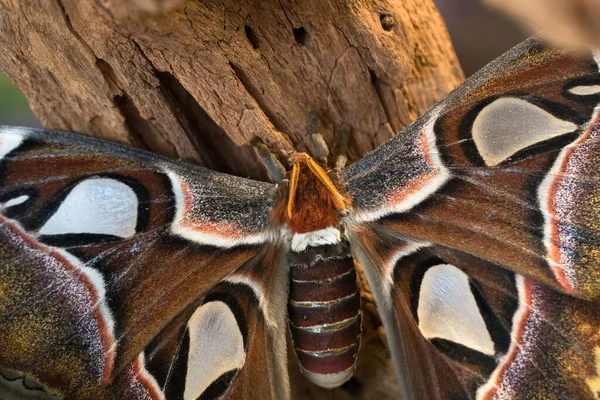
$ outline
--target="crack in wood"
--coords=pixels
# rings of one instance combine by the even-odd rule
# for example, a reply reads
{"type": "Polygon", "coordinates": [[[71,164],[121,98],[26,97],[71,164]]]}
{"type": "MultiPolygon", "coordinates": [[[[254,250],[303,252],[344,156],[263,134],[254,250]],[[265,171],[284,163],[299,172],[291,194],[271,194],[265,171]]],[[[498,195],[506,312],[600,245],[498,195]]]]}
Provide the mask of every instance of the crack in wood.
{"type": "Polygon", "coordinates": [[[288,14],[286,9],[282,2],[282,0],[278,0],[278,2],[283,12],[285,17],[292,28],[293,30],[295,26],[292,21],[288,14]]]}
{"type": "Polygon", "coordinates": [[[242,167],[236,160],[242,158],[259,165],[259,160],[251,146],[240,146],[236,145],[226,131],[214,121],[205,109],[198,103],[194,97],[172,73],[157,69],[154,64],[136,40],[131,41],[146,61],[159,82],[159,88],[172,113],[199,155],[203,165],[214,170],[235,175],[248,176],[247,170],[252,171],[250,177],[260,180],[268,180],[269,178],[264,168],[260,166],[251,169],[242,167]]]}
{"type": "Polygon", "coordinates": [[[229,65],[237,78],[247,92],[276,129],[281,132],[285,132],[285,122],[277,116],[269,108],[262,99],[264,96],[259,89],[254,86],[243,70],[233,63],[234,62],[229,61],[229,65]]]}
{"type": "Polygon", "coordinates": [[[387,121],[390,125],[395,133],[401,128],[394,125],[394,114],[393,105],[388,104],[384,91],[383,84],[376,74],[372,69],[368,69],[372,85],[376,91],[379,101],[381,104],[386,117],[387,121]]]}
{"type": "Polygon", "coordinates": [[[61,0],[56,0],[57,4],[58,5],[65,20],[66,25],[68,29],[77,41],[80,42],[83,47],[95,58],[97,58],[92,48],[74,28],[72,24],[71,20],[61,0]]]}
{"type": "MultiPolygon", "coordinates": [[[[160,88],[171,107],[173,113],[198,152],[203,162],[208,168],[222,172],[241,175],[236,155],[253,158],[258,162],[257,156],[251,146],[237,146],[225,132],[198,103],[179,81],[175,76],[168,72],[162,71],[155,71],[160,83],[160,88]]],[[[263,168],[255,168],[253,179],[268,180],[269,178],[263,168]]]]}
{"type": "Polygon", "coordinates": [[[131,139],[133,145],[143,149],[150,150],[154,147],[148,144],[145,139],[151,137],[147,134],[155,129],[154,127],[140,115],[139,111],[130,97],[126,94],[114,95],[113,102],[125,119],[125,123],[128,129],[131,139]]]}
{"type": "Polygon", "coordinates": [[[244,25],[244,30],[246,37],[252,46],[255,50],[258,50],[260,46],[260,41],[254,30],[248,25],[244,25]]]}
{"type": "Polygon", "coordinates": [[[96,66],[104,78],[108,85],[111,90],[115,93],[119,93],[119,94],[123,93],[121,86],[116,76],[112,67],[104,60],[100,58],[96,58],[96,66]]]}

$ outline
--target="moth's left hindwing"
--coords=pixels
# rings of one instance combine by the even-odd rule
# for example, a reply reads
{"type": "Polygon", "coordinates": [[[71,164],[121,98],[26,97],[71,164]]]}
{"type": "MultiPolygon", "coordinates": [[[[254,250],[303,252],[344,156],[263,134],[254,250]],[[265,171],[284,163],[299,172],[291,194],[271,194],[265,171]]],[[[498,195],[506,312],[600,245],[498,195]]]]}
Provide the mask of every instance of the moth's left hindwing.
{"type": "Polygon", "coordinates": [[[282,274],[283,252],[277,247],[263,248],[256,257],[208,291],[202,298],[192,304],[163,330],[146,348],[147,367],[163,389],[167,399],[223,398],[239,399],[288,398],[289,394],[286,357],[285,303],[288,284],[286,274],[282,274]]]}
{"type": "Polygon", "coordinates": [[[348,232],[354,253],[364,267],[382,316],[405,398],[598,398],[600,386],[600,307],[600,211],[598,204],[600,185],[600,149],[599,132],[600,76],[598,63],[592,56],[580,58],[543,47],[536,39],[529,39],[486,67],[394,139],[349,167],[342,176],[353,203],[348,232]]]}
{"type": "Polygon", "coordinates": [[[1,128],[0,133],[0,390],[27,393],[31,374],[47,393],[73,398],[162,398],[165,389],[176,398],[210,398],[210,391],[243,390],[249,384],[244,367],[257,362],[270,371],[254,394],[258,398],[287,396],[287,373],[273,365],[285,363],[285,351],[274,351],[285,339],[285,318],[266,305],[278,302],[267,293],[278,293],[286,271],[281,265],[281,251],[270,243],[269,214],[275,191],[272,185],[229,176],[186,165],[118,145],[74,135],[27,129],[1,128]],[[213,370],[198,368],[198,351],[212,350],[213,370]],[[221,329],[211,330],[206,317],[220,322],[221,329]],[[229,348],[225,345],[227,334],[237,344],[229,348]]]}

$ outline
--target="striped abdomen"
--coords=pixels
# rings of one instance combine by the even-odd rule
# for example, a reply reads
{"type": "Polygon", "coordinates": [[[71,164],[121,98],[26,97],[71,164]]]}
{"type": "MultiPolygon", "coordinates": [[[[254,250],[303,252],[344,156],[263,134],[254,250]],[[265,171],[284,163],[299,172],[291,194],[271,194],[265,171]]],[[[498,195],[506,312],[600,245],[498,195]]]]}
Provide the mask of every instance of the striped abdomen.
{"type": "Polygon", "coordinates": [[[349,244],[344,238],[335,245],[306,246],[305,251],[294,251],[293,246],[288,256],[291,273],[290,293],[288,306],[291,331],[295,348],[304,373],[313,382],[323,387],[330,388],[339,386],[352,377],[360,342],[361,325],[360,296],[357,286],[353,260],[349,248],[349,244]]]}

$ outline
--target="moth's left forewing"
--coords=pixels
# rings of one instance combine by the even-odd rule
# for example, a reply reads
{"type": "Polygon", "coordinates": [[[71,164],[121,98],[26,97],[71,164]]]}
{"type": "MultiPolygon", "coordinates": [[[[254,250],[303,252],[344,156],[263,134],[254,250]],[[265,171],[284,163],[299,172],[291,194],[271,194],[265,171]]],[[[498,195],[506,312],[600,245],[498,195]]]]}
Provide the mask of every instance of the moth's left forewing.
{"type": "Polygon", "coordinates": [[[156,335],[189,306],[218,283],[259,255],[262,248],[272,242],[269,220],[270,206],[275,193],[272,185],[241,179],[186,165],[123,146],[75,135],[27,129],[1,128],[0,133],[0,288],[0,365],[33,374],[47,386],[65,394],[85,397],[109,384],[121,393],[143,386],[150,397],[160,396],[160,391],[144,367],[143,351],[156,335]]]}
{"type": "Polygon", "coordinates": [[[394,139],[348,168],[341,177],[353,202],[346,223],[355,257],[362,263],[384,321],[401,383],[409,397],[446,398],[451,392],[460,397],[511,397],[536,393],[574,398],[597,398],[598,299],[600,295],[600,264],[596,255],[600,246],[599,216],[597,201],[600,176],[598,172],[600,80],[598,63],[592,56],[579,57],[546,48],[531,38],[485,68],[394,139]],[[456,301],[447,283],[454,282],[473,296],[456,301]],[[422,265],[425,256],[437,261],[437,265],[422,265]],[[430,306],[422,309],[422,320],[414,301],[430,306]],[[494,334],[503,329],[504,340],[494,334]],[[410,271],[431,271],[420,275],[410,271]]]}

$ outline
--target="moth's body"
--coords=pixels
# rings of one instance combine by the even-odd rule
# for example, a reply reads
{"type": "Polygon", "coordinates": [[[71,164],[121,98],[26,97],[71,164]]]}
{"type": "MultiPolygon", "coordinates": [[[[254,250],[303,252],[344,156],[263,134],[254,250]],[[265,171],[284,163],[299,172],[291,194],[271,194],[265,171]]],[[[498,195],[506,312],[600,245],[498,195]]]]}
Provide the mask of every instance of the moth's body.
{"type": "Polygon", "coordinates": [[[361,325],[360,294],[357,286],[353,258],[341,222],[346,202],[333,182],[337,180],[335,175],[331,180],[325,170],[306,154],[299,153],[291,173],[288,197],[279,200],[285,215],[280,217],[291,234],[287,259],[290,270],[290,289],[288,301],[288,313],[293,342],[305,376],[322,387],[331,388],[339,386],[352,377],[360,344],[361,325]]]}

